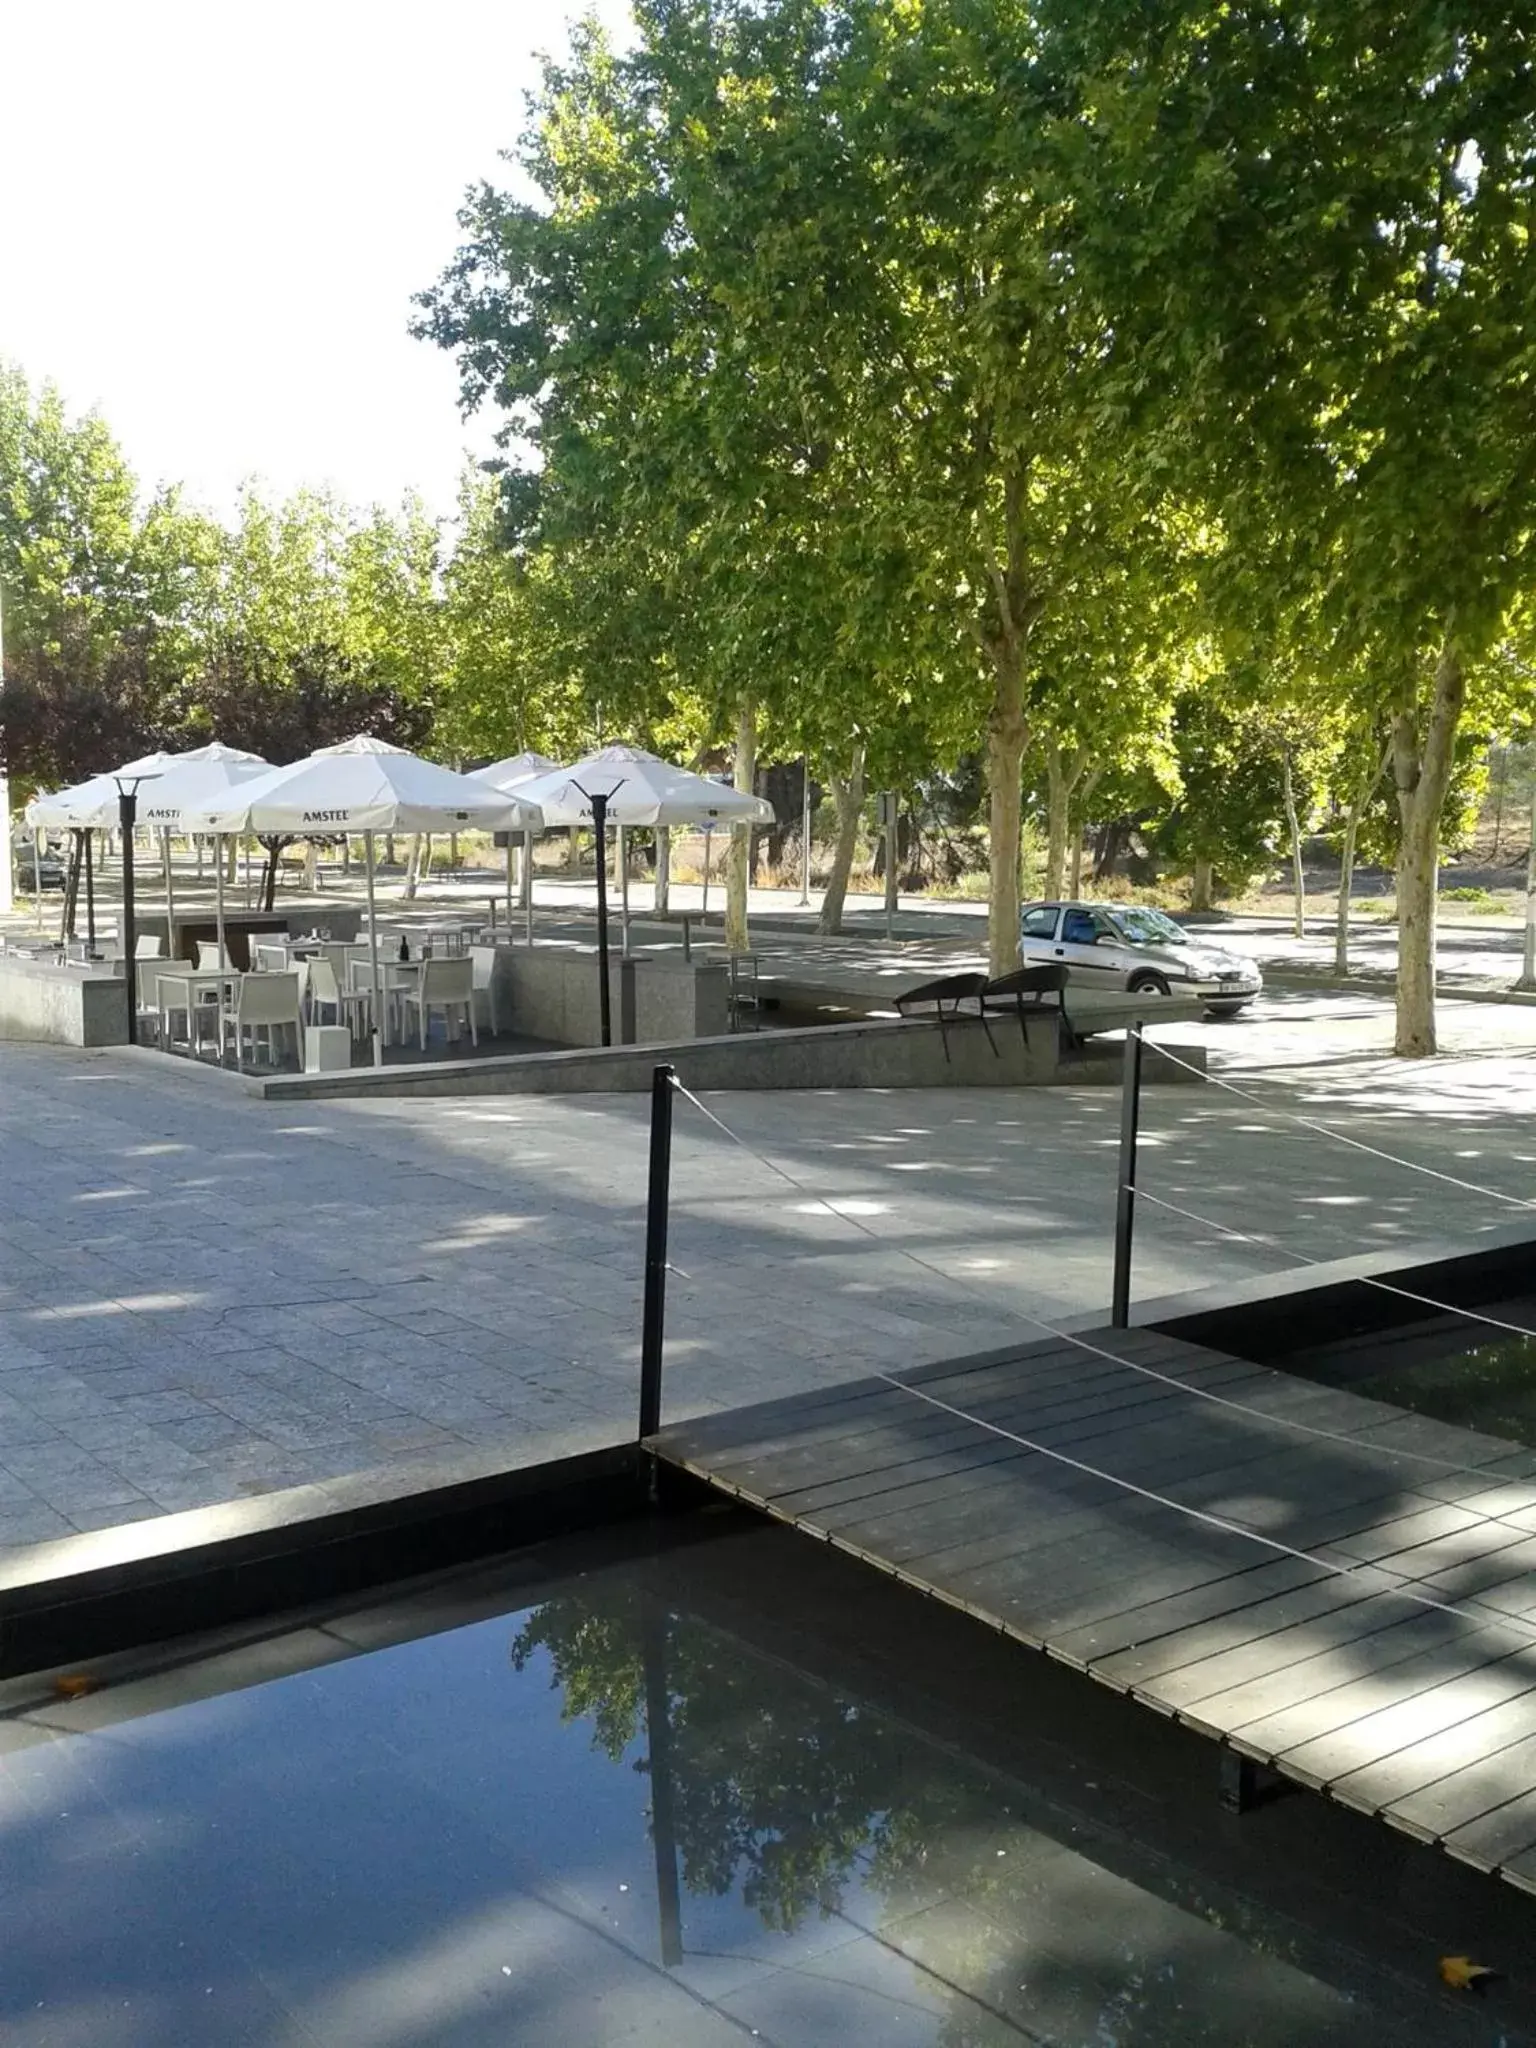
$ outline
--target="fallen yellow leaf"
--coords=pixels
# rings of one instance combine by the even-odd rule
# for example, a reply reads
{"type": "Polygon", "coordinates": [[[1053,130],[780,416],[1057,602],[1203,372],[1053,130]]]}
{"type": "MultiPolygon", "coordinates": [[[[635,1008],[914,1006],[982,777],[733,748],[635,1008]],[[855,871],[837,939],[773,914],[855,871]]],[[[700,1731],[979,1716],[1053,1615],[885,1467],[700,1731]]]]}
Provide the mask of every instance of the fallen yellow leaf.
{"type": "Polygon", "coordinates": [[[102,1681],[88,1673],[67,1674],[54,1680],[54,1690],[60,1696],[67,1699],[74,1699],[84,1697],[100,1689],[102,1681]]]}
{"type": "Polygon", "coordinates": [[[1466,1956],[1442,1956],[1439,1960],[1439,1973],[1443,1981],[1453,1988],[1468,1990],[1473,1989],[1482,1981],[1491,1978],[1496,1974],[1492,1969],[1474,1962],[1466,1956]]]}

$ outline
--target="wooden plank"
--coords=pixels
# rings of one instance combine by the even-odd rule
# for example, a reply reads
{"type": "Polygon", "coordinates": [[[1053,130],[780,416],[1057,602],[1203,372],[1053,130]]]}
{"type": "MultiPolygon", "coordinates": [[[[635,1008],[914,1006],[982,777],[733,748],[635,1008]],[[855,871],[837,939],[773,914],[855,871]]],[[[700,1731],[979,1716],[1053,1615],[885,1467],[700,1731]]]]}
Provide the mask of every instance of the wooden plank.
{"type": "Polygon", "coordinates": [[[1426,1590],[1441,1598],[1462,1603],[1469,1602],[1515,1616],[1536,1614],[1536,1538],[1510,1544],[1490,1545],[1482,1552],[1447,1565],[1426,1581],[1426,1590]]]}
{"type": "MultiPolygon", "coordinates": [[[[1468,1635],[1443,1645],[1432,1634],[1428,1648],[1416,1648],[1412,1657],[1393,1668],[1389,1680],[1344,1668],[1339,1685],[1319,1689],[1306,1699],[1235,1722],[1229,1732],[1244,1748],[1266,1760],[1277,1759],[1308,1742],[1322,1740],[1445,1684],[1449,1679],[1496,1667],[1521,1649],[1506,1628],[1490,1624],[1473,1627],[1468,1635]]],[[[1364,1763],[1376,1752],[1369,1751],[1354,1761],[1364,1763]]],[[[1399,1612],[1411,1617],[1412,1610],[1399,1607],[1399,1612]]],[[[1448,1625],[1460,1617],[1445,1616],[1448,1625]]]]}
{"type": "MultiPolygon", "coordinates": [[[[1491,1486],[1500,1480],[1512,1483],[1536,1481],[1536,1451],[1511,1450],[1505,1457],[1476,1468],[1479,1479],[1486,1485],[1491,1486]]],[[[1458,1498],[1465,1482],[1460,1473],[1447,1474],[1443,1479],[1428,1472],[1421,1483],[1420,1490],[1446,1498],[1458,1498]]]]}
{"type": "Polygon", "coordinates": [[[862,1453],[872,1433],[885,1428],[892,1444],[908,1443],[940,1447],[939,1439],[955,1438],[969,1428],[1007,1428],[1033,1435],[1078,1420],[1120,1417],[1127,1426],[1150,1411],[1185,1407],[1189,1398],[1159,1387],[1110,1389],[1102,1386],[1044,1397],[1019,1389],[973,1390],[964,1401],[964,1415],[956,1415],[891,1389],[886,1405],[859,1411],[862,1421],[846,1420],[837,1434],[816,1433],[740,1457],[727,1449],[715,1454],[711,1463],[727,1480],[755,1476],[779,1493],[790,1492],[797,1476],[849,1469],[848,1454],[855,1438],[862,1453]]]}
{"type": "Polygon", "coordinates": [[[1228,1684],[1222,1691],[1191,1693],[1183,1714],[1192,1726],[1217,1735],[1239,1734],[1251,1723],[1267,1720],[1286,1710],[1322,1699],[1345,1686],[1401,1666],[1427,1648],[1458,1648],[1478,1631],[1476,1624],[1429,1612],[1404,1611],[1401,1603],[1382,1601],[1354,1619],[1356,1629],[1371,1629],[1346,1641],[1347,1657],[1331,1642],[1293,1655],[1280,1668],[1228,1684]]]}
{"type": "Polygon", "coordinates": [[[1447,1572],[1448,1561],[1454,1561],[1457,1571],[1485,1562],[1496,1573],[1498,1557],[1518,1546],[1517,1532],[1505,1524],[1486,1522],[1477,1527],[1380,1554],[1368,1561],[1410,1583],[1428,1599],[1460,1602],[1457,1595],[1443,1593],[1434,1582],[1447,1572]]]}
{"type": "MultiPolygon", "coordinates": [[[[653,1439],[656,1449],[695,1455],[725,1447],[753,1451],[774,1443],[792,1444],[808,1430],[834,1429],[839,1408],[891,1391],[887,1378],[865,1375],[836,1387],[780,1397],[721,1414],[692,1418],[668,1426],[653,1439]]],[[[926,1387],[947,1397],[946,1384],[999,1372],[1011,1382],[1034,1384],[1080,1372],[1089,1366],[1108,1375],[1115,1369],[1064,1336],[961,1360],[940,1361],[892,1373],[901,1384],[926,1387]]],[[[1249,1376],[1266,1370],[1214,1353],[1203,1354],[1191,1378],[1249,1376]]]]}
{"type": "MultiPolygon", "coordinates": [[[[1527,1655],[1492,1656],[1481,1667],[1449,1673],[1447,1657],[1416,1660],[1427,1682],[1421,1690],[1352,1716],[1300,1741],[1275,1742],[1272,1754],[1288,1773],[1308,1784],[1329,1788],[1372,1765],[1516,1698],[1526,1702],[1520,1711],[1529,1714],[1536,1705],[1536,1669],[1527,1655]]],[[[1339,1696],[1328,1701],[1328,1714],[1348,1713],[1339,1696]]],[[[1392,1690],[1400,1694],[1404,1681],[1402,1672],[1393,1675],[1392,1690]]],[[[1248,1741],[1271,1739],[1252,1730],[1245,1731],[1248,1741]]]]}
{"type": "Polygon", "coordinates": [[[1536,1849],[1528,1849],[1517,1854],[1510,1855],[1499,1866],[1501,1876],[1527,1891],[1536,1891],[1536,1849]]]}
{"type": "Polygon", "coordinates": [[[1153,1602],[1119,1606],[1114,1612],[1056,1637],[1052,1646],[1073,1662],[1093,1666],[1100,1660],[1142,1643],[1149,1643],[1220,1614],[1235,1613],[1270,1596],[1325,1577],[1321,1567],[1279,1555],[1216,1582],[1153,1602]]]}
{"type": "Polygon", "coordinates": [[[1407,1658],[1406,1650],[1379,1662],[1370,1656],[1371,1646],[1382,1636],[1394,1636],[1403,1611],[1398,1601],[1378,1595],[1352,1600],[1334,1583],[1338,1598],[1330,1609],[1321,1588],[1317,1588],[1317,1611],[1263,1637],[1254,1638],[1142,1681],[1136,1688],[1203,1731],[1224,1737],[1234,1726],[1227,1709],[1212,1704],[1237,1691],[1255,1702],[1255,1712],[1274,1711],[1285,1698],[1309,1698],[1343,1680],[1347,1671],[1368,1666],[1381,1670],[1407,1658]]]}
{"type": "MultiPolygon", "coordinates": [[[[1219,1513],[1233,1486],[1261,1479],[1267,1492],[1283,1483],[1299,1494],[1292,1473],[1316,1472],[1305,1453],[1278,1454],[1264,1444],[1253,1443],[1237,1463],[1225,1443],[1199,1454],[1180,1437],[1171,1448],[1154,1447],[1145,1463],[1125,1455],[1097,1469],[1115,1476],[1092,1483],[1114,1484],[1131,1499],[1135,1485],[1162,1492],[1190,1508],[1219,1513]]],[[[866,1519],[875,1514],[900,1515],[924,1513],[931,1497],[921,1490],[937,1484],[929,1473],[913,1472],[908,1485],[851,1483],[840,1490],[834,1485],[821,1491],[814,1504],[818,1521],[840,1523],[866,1519]]],[[[1059,1458],[1003,1442],[1011,1456],[996,1455],[949,1465],[943,1476],[946,1491],[955,1491],[957,1474],[970,1462],[988,1468],[988,1480],[975,1483],[1005,1486],[1048,1472],[1091,1481],[1092,1475],[1059,1458]]],[[[1357,1505],[1359,1523],[1368,1525],[1379,1511],[1388,1516],[1400,1510],[1404,1495],[1367,1496],[1357,1505]],[[1375,1506],[1385,1498],[1385,1509],[1375,1506]]],[[[1361,1486],[1372,1484],[1373,1474],[1359,1475],[1361,1486]]]]}
{"type": "Polygon", "coordinates": [[[1456,1828],[1444,1837],[1444,1847],[1486,1871],[1500,1870],[1508,1860],[1519,1857],[1526,1850],[1536,1848],[1536,1789],[1522,1792],[1505,1803],[1456,1828]]]}
{"type": "Polygon", "coordinates": [[[1078,1545],[1078,1555],[1048,1583],[1021,1583],[1007,1565],[985,1566],[973,1572],[931,1573],[932,1582],[962,1595],[971,1605],[990,1601],[1005,1618],[1027,1615],[1032,1632],[1056,1638],[1069,1616],[1075,1626],[1120,1603],[1129,1584],[1140,1588],[1144,1598],[1159,1598],[1228,1576],[1245,1565],[1250,1554],[1240,1540],[1211,1536],[1206,1547],[1198,1551],[1182,1540],[1158,1539],[1146,1529],[1112,1531],[1102,1545],[1078,1545]]]}
{"type": "MultiPolygon", "coordinates": [[[[885,1402],[901,1402],[903,1394],[886,1380],[866,1378],[826,1394],[801,1414],[794,1396],[722,1416],[672,1426],[653,1439],[654,1449],[674,1459],[711,1456],[723,1466],[805,1449],[857,1432],[885,1402]]],[[[958,1375],[932,1373],[903,1375],[901,1384],[925,1382],[945,1400],[994,1386],[999,1396],[1034,1388],[1069,1387],[1081,1380],[1080,1355],[1074,1355],[1058,1371],[1021,1371],[1017,1362],[958,1375]]],[[[909,1392],[905,1397],[914,1415],[932,1417],[940,1427],[945,1411],[909,1392]]],[[[1248,1378],[1254,1369],[1232,1360],[1226,1366],[1226,1378],[1248,1378]]],[[[1118,1377],[1105,1367],[1104,1385],[1118,1377]]]]}
{"type": "MultiPolygon", "coordinates": [[[[1315,1580],[1236,1610],[1095,1661],[1095,1675],[1140,1691],[1187,1667],[1204,1667],[1221,1657],[1225,1671],[1235,1670],[1236,1653],[1290,1631],[1297,1624],[1352,1608],[1375,1597],[1376,1589],[1336,1576],[1315,1580]]],[[[1278,1655],[1295,1654],[1295,1637],[1278,1655]]],[[[1258,1668],[1273,1668],[1266,1660],[1258,1668]]]]}
{"type": "MultiPolygon", "coordinates": [[[[1536,1785],[1536,1734],[1526,1733],[1503,1748],[1489,1752],[1485,1747],[1445,1775],[1393,1800],[1392,1822],[1435,1841],[1504,1804],[1536,1785]]],[[[1530,1839],[1536,1842],[1536,1825],[1532,1826],[1530,1839]]]]}
{"type": "MultiPolygon", "coordinates": [[[[1389,1810],[1396,1823],[1414,1793],[1482,1758],[1492,1761],[1501,1753],[1508,1755],[1529,1735],[1535,1720],[1531,1687],[1536,1685],[1536,1671],[1528,1668],[1525,1675],[1532,1685],[1512,1698],[1490,1703],[1485,1711],[1459,1721],[1332,1781],[1331,1796],[1370,1812],[1389,1810]]],[[[1506,1783],[1511,1796],[1529,1787],[1529,1771],[1512,1768],[1506,1783]]]]}
{"type": "Polygon", "coordinates": [[[1063,1515],[1044,1520],[1031,1536],[1005,1531],[973,1536],[939,1551],[903,1561],[912,1574],[948,1584],[966,1583],[977,1574],[1007,1571],[1022,1592],[1045,1583],[1059,1590],[1072,1574],[1088,1570],[1100,1575],[1108,1568],[1101,1560],[1117,1560],[1139,1554],[1147,1532],[1160,1541],[1171,1527],[1168,1511],[1152,1503],[1133,1501],[1088,1508],[1075,1515],[1063,1515]]]}

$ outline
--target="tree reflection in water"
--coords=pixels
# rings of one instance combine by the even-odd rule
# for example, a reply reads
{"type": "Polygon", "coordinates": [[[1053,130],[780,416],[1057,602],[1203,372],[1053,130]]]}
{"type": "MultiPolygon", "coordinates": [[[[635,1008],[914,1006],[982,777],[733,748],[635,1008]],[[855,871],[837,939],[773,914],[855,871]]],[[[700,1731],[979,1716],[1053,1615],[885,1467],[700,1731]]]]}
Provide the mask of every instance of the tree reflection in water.
{"type": "MultiPolygon", "coordinates": [[[[785,1666],[773,1665],[706,1625],[672,1617],[660,1605],[628,1587],[547,1602],[533,1611],[514,1642],[512,1658],[519,1671],[541,1650],[549,1656],[567,1720],[588,1719],[596,1746],[615,1762],[647,1734],[647,1660],[665,1676],[673,1832],[687,1891],[723,1897],[735,1890],[769,1928],[792,1932],[814,1910],[839,1913],[850,1878],[872,1885],[893,1910],[926,1902],[933,1887],[924,1879],[928,1842],[951,1832],[1006,1822],[1010,1812],[994,1793],[931,1770],[913,1772],[914,1750],[929,1762],[922,1740],[785,1666]]],[[[650,1776],[649,1752],[633,1768],[650,1776]]]]}
{"type": "Polygon", "coordinates": [[[608,1581],[548,1601],[530,1613],[511,1650],[518,1670],[547,1654],[566,1720],[589,1722],[598,1750],[651,1779],[663,1961],[686,1961],[676,1874],[694,1897],[738,1898],[767,1928],[790,1934],[817,1916],[849,1920],[909,1963],[934,1999],[935,2048],[995,2048],[1024,2039],[1148,2048],[1274,2048],[1295,2042],[1406,2045],[1426,2037],[1319,1965],[1318,1944],[1253,1900],[1208,1894],[1200,1879],[1144,1843],[1098,1831],[1096,1860],[1094,1826],[1057,1813],[1042,1796],[691,1616],[674,1614],[630,1581],[608,1581]]]}

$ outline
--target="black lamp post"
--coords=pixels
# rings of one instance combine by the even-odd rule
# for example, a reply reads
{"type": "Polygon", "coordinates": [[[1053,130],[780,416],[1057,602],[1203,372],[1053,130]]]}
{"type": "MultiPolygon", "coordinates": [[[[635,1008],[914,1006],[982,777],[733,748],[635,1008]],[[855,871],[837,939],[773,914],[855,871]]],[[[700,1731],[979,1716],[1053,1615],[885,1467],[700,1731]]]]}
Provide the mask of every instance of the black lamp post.
{"type": "Polygon", "coordinates": [[[137,1043],[137,995],[134,832],[137,814],[138,786],[149,776],[115,777],[119,794],[119,819],[122,836],[122,940],[127,991],[127,1044],[137,1043]]]}
{"type": "Polygon", "coordinates": [[[597,855],[597,899],[600,1018],[600,1043],[606,1048],[612,1045],[611,994],[609,971],[606,870],[606,844],[607,806],[622,784],[623,778],[608,790],[596,793],[589,792],[577,784],[571,784],[591,805],[597,855]]]}

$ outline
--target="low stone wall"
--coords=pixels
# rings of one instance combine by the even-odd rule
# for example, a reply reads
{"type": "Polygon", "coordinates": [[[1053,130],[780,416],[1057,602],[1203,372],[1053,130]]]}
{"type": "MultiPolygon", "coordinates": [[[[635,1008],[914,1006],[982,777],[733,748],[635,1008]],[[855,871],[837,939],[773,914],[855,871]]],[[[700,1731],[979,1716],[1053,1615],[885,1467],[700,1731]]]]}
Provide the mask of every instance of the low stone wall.
{"type": "MultiPolygon", "coordinates": [[[[246,1086],[268,1099],[411,1097],[644,1091],[658,1063],[672,1064],[687,1087],[701,1091],[1038,1086],[1070,1081],[1119,1081],[1118,1058],[1061,1056],[1054,1014],[994,1032],[991,1044],[977,1025],[950,1027],[947,1050],[936,1023],[872,1021],[600,1049],[251,1079],[246,1086]]],[[[1160,1060],[1150,1046],[1144,1072],[1148,1082],[1191,1078],[1185,1069],[1160,1060]]],[[[1204,1047],[1179,1046],[1179,1059],[1203,1069],[1204,1047]]]]}
{"type": "Polygon", "coordinates": [[[0,953],[0,1039],[46,1042],[86,1048],[126,1044],[127,1038],[126,989],[122,978],[102,968],[29,959],[9,952],[0,953]]]}
{"type": "MultiPolygon", "coordinates": [[[[601,1047],[600,987],[596,952],[589,948],[547,943],[534,946],[508,944],[498,947],[495,976],[499,1023],[518,1036],[571,1047],[601,1047]]],[[[609,965],[613,1041],[636,1043],[683,1040],[725,1034],[729,1024],[726,969],[717,962],[686,962],[676,955],[641,955],[624,964],[615,949],[609,965]],[[630,1013],[625,988],[632,975],[633,1027],[624,1029],[630,1013]]]]}

